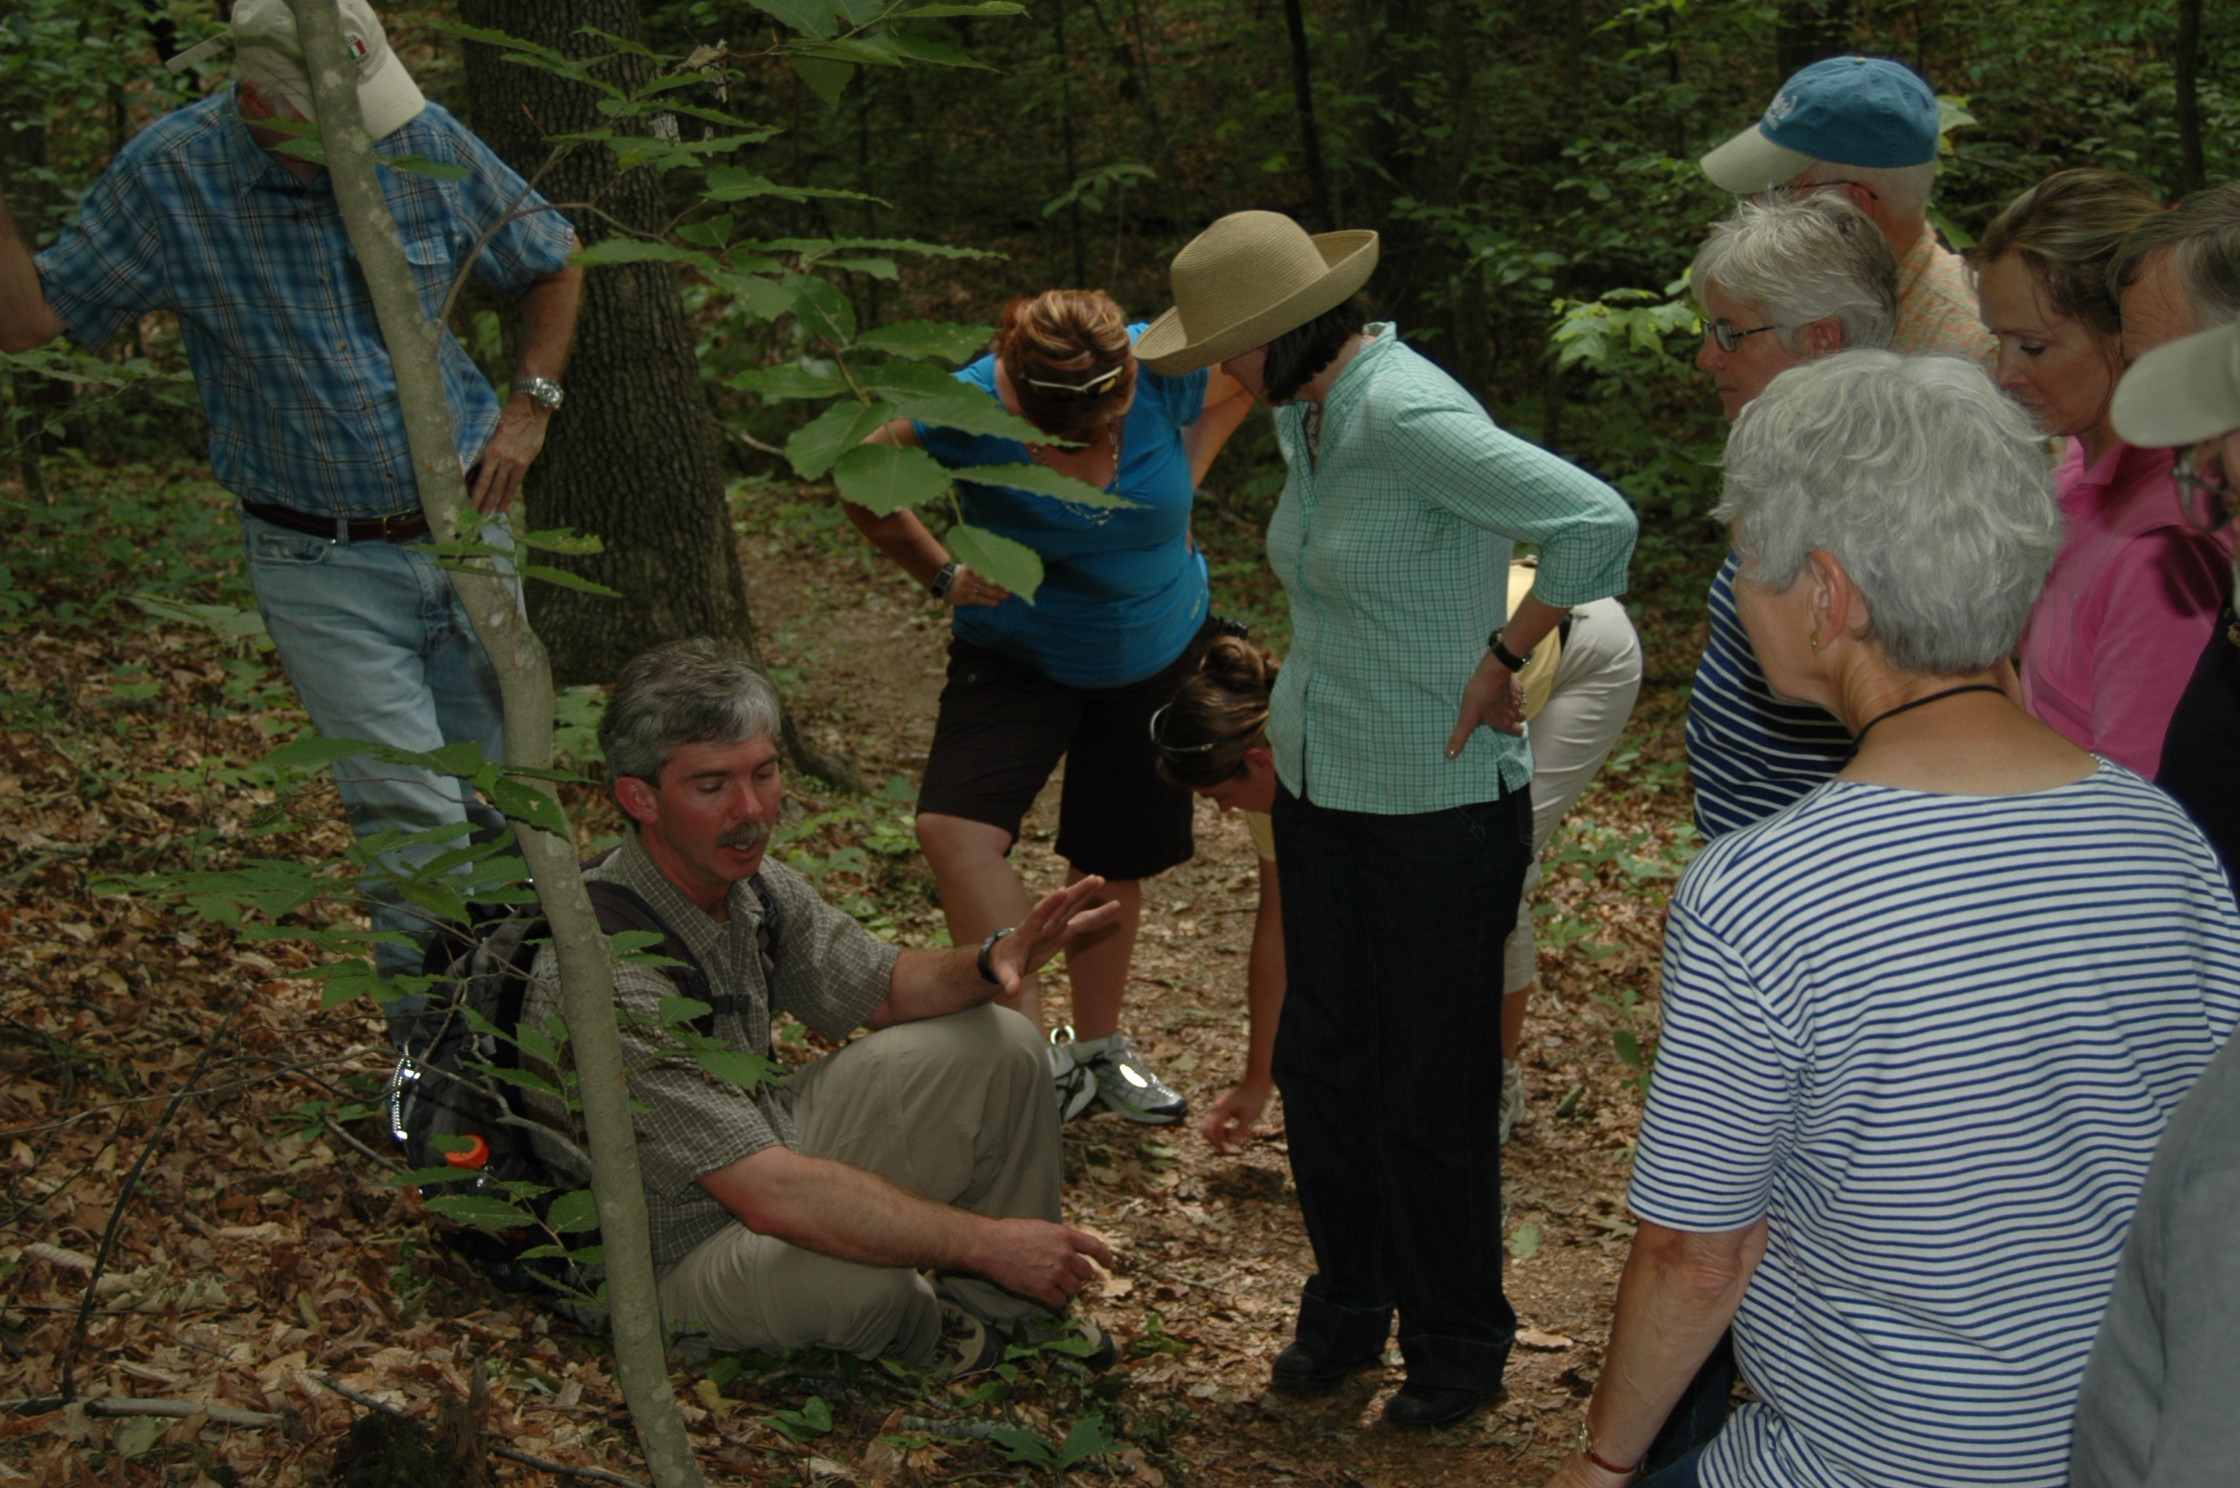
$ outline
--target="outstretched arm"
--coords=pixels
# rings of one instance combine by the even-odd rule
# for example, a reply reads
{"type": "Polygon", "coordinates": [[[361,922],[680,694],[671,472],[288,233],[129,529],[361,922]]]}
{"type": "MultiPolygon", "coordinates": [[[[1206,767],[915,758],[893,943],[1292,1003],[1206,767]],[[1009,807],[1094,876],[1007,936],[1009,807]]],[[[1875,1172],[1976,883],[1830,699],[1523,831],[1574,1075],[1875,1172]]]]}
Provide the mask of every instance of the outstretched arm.
{"type": "Polygon", "coordinates": [[[819,1253],[862,1264],[969,1270],[1053,1308],[1062,1308],[1096,1274],[1093,1262],[1109,1265],[1113,1257],[1101,1239],[1073,1227],[1029,1218],[989,1218],[923,1198],[861,1169],[772,1145],[699,1178],[699,1184],[752,1230],[819,1253]]]}
{"type": "Polygon", "coordinates": [[[891,975],[889,996],[865,1020],[873,1028],[944,1015],[973,1007],[997,997],[1008,999],[1017,996],[1023,979],[1037,971],[1076,937],[1102,928],[1120,915],[1121,905],[1113,900],[1084,911],[1081,907],[1105,886],[1105,879],[1092,875],[1044,897],[1012,931],[998,940],[989,957],[998,981],[992,985],[978,974],[978,944],[945,950],[906,950],[898,957],[891,975]]]}
{"type": "Polygon", "coordinates": [[[1279,874],[1276,862],[1260,859],[1260,890],[1248,967],[1248,1056],[1244,1077],[1217,1100],[1201,1121],[1201,1134],[1217,1150],[1226,1154],[1241,1151],[1273,1092],[1272,1051],[1287,986],[1279,874]]]}
{"type": "Polygon", "coordinates": [[[0,199],[0,351],[15,354],[42,346],[62,335],[66,327],[48,303],[36,266],[7,209],[4,199],[0,199]]]}
{"type": "MultiPolygon", "coordinates": [[[[880,517],[866,507],[843,501],[843,509],[854,526],[881,552],[917,583],[930,589],[937,572],[951,560],[948,553],[916,514],[906,507],[880,517]]],[[[953,606],[995,606],[1010,596],[1007,590],[961,564],[943,600],[953,606]]],[[[863,443],[916,448],[921,443],[909,419],[895,419],[873,432],[863,443]]]]}

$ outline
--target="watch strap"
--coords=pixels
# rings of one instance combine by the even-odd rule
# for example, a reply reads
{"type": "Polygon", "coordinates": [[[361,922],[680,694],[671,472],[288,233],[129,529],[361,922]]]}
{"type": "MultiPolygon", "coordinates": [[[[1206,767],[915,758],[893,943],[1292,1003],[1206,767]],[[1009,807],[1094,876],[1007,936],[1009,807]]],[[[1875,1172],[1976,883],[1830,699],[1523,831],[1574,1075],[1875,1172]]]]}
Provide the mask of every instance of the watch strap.
{"type": "Polygon", "coordinates": [[[518,378],[514,384],[514,390],[524,394],[549,411],[555,411],[562,405],[565,396],[564,389],[556,380],[540,376],[526,375],[518,378]]]}
{"type": "Polygon", "coordinates": [[[1520,656],[1505,646],[1503,639],[1504,631],[1498,628],[1488,636],[1487,647],[1502,665],[1513,673],[1521,672],[1531,659],[1530,651],[1520,656]]]}
{"type": "Polygon", "coordinates": [[[979,976],[989,984],[1000,986],[1000,981],[995,973],[992,963],[992,952],[999,940],[1012,933],[1015,927],[1005,926],[992,931],[983,941],[979,949],[976,964],[979,976]]]}
{"type": "Polygon", "coordinates": [[[929,585],[930,591],[936,598],[945,598],[953,584],[960,565],[958,561],[952,560],[940,566],[929,585]]]}

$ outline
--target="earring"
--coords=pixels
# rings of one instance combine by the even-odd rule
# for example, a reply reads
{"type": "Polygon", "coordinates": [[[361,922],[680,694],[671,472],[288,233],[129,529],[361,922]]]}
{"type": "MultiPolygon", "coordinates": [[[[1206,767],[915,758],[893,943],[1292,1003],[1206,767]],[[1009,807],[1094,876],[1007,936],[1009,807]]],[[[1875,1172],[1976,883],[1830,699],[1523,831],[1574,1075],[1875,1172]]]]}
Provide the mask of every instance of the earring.
{"type": "Polygon", "coordinates": [[[1808,637],[1808,643],[1811,649],[1815,654],[1819,651],[1821,643],[1819,630],[1815,627],[1811,631],[1808,637]]]}

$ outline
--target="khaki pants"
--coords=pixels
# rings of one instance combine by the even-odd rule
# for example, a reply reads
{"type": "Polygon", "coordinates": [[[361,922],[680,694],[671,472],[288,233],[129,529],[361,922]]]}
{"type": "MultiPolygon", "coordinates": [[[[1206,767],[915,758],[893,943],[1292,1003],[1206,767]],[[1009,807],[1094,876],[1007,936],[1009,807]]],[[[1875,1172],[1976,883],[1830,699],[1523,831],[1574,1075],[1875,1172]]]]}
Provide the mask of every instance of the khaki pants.
{"type": "MultiPolygon", "coordinates": [[[[918,1195],[992,1217],[1060,1218],[1060,1136],[1046,1053],[1029,1021],[1006,1009],[984,1006],[949,1016],[895,1026],[862,1038],[791,1077],[800,1151],[872,1172],[918,1195]]],[[[697,1247],[665,1274],[658,1292],[670,1332],[702,1335],[718,1351],[821,1347],[869,1358],[891,1354],[920,1366],[934,1362],[941,1332],[938,1302],[926,1278],[911,1268],[871,1266],[835,1259],[735,1225],[697,1247]]],[[[983,1319],[1001,1320],[1042,1312],[1039,1305],[977,1277],[944,1278],[944,1289],[983,1319]]]]}

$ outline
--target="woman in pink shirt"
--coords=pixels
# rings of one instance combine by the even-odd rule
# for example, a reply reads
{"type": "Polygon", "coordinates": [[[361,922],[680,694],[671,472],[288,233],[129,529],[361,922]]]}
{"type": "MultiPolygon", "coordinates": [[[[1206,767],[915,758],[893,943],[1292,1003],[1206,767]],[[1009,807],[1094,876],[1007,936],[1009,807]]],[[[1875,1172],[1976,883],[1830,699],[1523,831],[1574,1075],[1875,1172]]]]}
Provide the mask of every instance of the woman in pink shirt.
{"type": "Polygon", "coordinates": [[[2185,520],[2171,476],[2171,454],[2124,445],[2113,430],[2109,405],[2123,365],[2117,304],[2104,283],[2105,266],[2125,233],[2160,210],[2143,184],[2118,172],[2085,169],[2057,173],[2022,194],[1992,223],[1972,257],[1983,319],[1998,339],[1997,381],[2051,435],[2067,437],[2055,482],[2068,532],[2020,641],[2021,681],[2027,709],[2076,744],[2151,779],[2158,768],[2167,725],[2221,605],[2230,572],[2232,533],[2200,533],[2185,520]]]}

